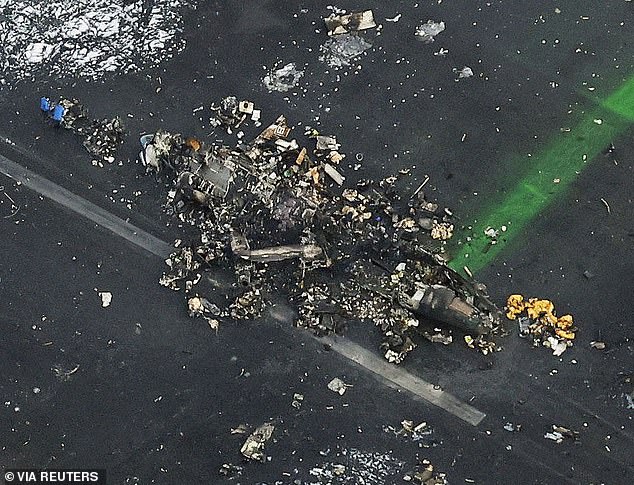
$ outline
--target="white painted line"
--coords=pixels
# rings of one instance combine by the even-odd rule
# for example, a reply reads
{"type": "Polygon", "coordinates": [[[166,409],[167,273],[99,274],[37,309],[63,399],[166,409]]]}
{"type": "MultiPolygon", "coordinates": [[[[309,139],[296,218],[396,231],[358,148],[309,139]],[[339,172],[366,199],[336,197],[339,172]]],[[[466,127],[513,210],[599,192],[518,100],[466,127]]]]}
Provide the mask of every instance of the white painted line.
{"type": "MultiPolygon", "coordinates": [[[[117,235],[161,258],[166,258],[173,250],[172,246],[47,179],[0,155],[0,172],[29,188],[105,228],[117,235]]],[[[434,405],[439,407],[470,424],[476,427],[487,415],[460,400],[452,395],[386,361],[370,351],[347,339],[330,337],[318,337],[311,334],[319,343],[331,345],[332,350],[381,378],[385,384],[402,388],[434,405]]],[[[286,322],[291,314],[281,305],[270,315],[279,321],[286,322]]]]}
{"type": "Polygon", "coordinates": [[[162,258],[167,258],[173,250],[172,246],[126,221],[110,213],[98,206],[74,194],[66,189],[18,164],[1,155],[0,156],[0,172],[31,189],[103,227],[147,251],[162,258]]]}
{"type": "MultiPolygon", "coordinates": [[[[409,373],[402,368],[388,362],[379,355],[343,337],[335,336],[329,336],[319,337],[307,329],[306,333],[320,343],[330,346],[331,350],[346,358],[372,373],[385,385],[401,388],[430,403],[448,412],[470,424],[476,426],[485,418],[486,414],[460,400],[447,392],[420,378],[409,373]]],[[[295,312],[285,304],[276,304],[269,309],[268,316],[284,324],[282,329],[290,331],[298,330],[293,326],[295,316],[295,312]]]]}
{"type": "Polygon", "coordinates": [[[345,338],[330,337],[315,337],[321,342],[330,345],[333,350],[364,368],[376,374],[386,380],[441,408],[475,427],[485,418],[486,414],[463,402],[452,395],[436,387],[432,384],[403,370],[395,365],[390,363],[361,346],[345,338]]]}

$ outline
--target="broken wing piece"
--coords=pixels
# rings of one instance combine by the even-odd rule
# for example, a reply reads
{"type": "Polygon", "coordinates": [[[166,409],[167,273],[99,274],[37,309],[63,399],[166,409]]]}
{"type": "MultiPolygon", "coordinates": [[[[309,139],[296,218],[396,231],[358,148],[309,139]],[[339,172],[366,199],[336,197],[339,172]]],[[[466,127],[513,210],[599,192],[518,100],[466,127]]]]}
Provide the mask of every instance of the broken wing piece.
{"type": "Polygon", "coordinates": [[[338,15],[332,14],[324,20],[330,36],[343,34],[355,31],[359,31],[377,27],[372,10],[367,10],[343,15],[338,15]]]}

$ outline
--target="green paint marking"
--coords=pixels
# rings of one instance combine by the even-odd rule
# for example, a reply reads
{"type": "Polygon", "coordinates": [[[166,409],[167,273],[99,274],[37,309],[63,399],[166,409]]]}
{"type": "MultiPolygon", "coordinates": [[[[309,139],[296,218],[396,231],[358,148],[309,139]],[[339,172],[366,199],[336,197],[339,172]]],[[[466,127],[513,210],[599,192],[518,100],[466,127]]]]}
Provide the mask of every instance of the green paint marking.
{"type": "MultiPolygon", "coordinates": [[[[550,143],[546,149],[528,159],[530,170],[520,181],[508,186],[510,191],[489,202],[470,230],[472,239],[452,248],[453,258],[448,265],[454,269],[461,272],[466,265],[473,274],[487,265],[521,233],[529,228],[530,223],[570,185],[580,173],[584,167],[605,149],[613,139],[627,130],[634,121],[634,79],[633,77],[602,102],[599,107],[590,112],[573,128],[559,139],[550,143]],[[500,231],[497,244],[491,245],[491,239],[483,233],[489,227],[500,231]],[[502,226],[506,226],[506,231],[501,231],[502,226]],[[594,120],[602,120],[600,125],[594,120]]],[[[512,179],[512,172],[504,178],[512,179]]],[[[460,238],[465,240],[465,234],[460,238]]]]}
{"type": "Polygon", "coordinates": [[[601,104],[604,108],[620,115],[631,122],[634,122],[634,77],[626,82],[620,87],[601,104]]]}

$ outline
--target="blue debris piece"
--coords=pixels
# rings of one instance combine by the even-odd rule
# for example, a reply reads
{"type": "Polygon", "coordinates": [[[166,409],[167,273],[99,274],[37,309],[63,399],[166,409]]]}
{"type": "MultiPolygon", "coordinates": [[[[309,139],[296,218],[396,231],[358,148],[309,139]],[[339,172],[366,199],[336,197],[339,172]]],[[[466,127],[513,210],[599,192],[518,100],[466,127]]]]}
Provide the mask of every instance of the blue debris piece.
{"type": "Polygon", "coordinates": [[[65,111],[64,107],[60,105],[56,105],[53,110],[53,112],[52,117],[54,121],[61,122],[65,113],[65,111]]]}
{"type": "Polygon", "coordinates": [[[51,110],[51,107],[49,99],[45,97],[41,97],[40,102],[40,108],[42,111],[47,113],[48,112],[51,110]]]}

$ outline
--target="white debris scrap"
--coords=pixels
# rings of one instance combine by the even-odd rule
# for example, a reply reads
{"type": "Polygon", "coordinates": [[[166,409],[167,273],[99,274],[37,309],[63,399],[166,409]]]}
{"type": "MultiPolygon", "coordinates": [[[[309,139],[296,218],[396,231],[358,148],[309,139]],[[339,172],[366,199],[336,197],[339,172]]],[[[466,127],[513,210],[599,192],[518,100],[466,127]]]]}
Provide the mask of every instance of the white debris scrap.
{"type": "Polygon", "coordinates": [[[53,77],[78,76],[97,79],[109,72],[125,73],[137,70],[143,66],[155,66],[184,48],[186,42],[178,37],[183,25],[181,10],[189,3],[184,0],[156,0],[152,2],[121,0],[46,0],[1,0],[2,14],[0,18],[0,32],[11,35],[3,35],[0,50],[0,76],[15,80],[27,79],[37,72],[44,72],[53,77]]]}
{"type": "Polygon", "coordinates": [[[458,73],[458,79],[467,78],[472,77],[474,74],[471,68],[467,66],[466,66],[459,70],[456,68],[453,69],[454,73],[458,73]]]}
{"type": "Polygon", "coordinates": [[[563,340],[558,339],[554,337],[550,336],[544,343],[545,346],[550,347],[553,351],[553,355],[560,356],[568,348],[568,344],[563,340]]]}
{"type": "Polygon", "coordinates": [[[347,387],[351,387],[349,385],[345,383],[339,378],[334,378],[328,383],[328,388],[332,391],[342,395],[346,392],[347,387]]]}
{"type": "Polygon", "coordinates": [[[543,438],[552,440],[557,443],[561,443],[565,439],[570,439],[574,441],[578,441],[579,437],[579,433],[568,428],[562,426],[556,425],[552,425],[552,432],[546,432],[543,438]]]}
{"type": "Polygon", "coordinates": [[[441,22],[436,22],[432,20],[428,20],[427,23],[423,24],[416,28],[415,34],[419,40],[425,43],[429,43],[434,42],[436,35],[445,30],[445,24],[442,20],[441,22]]]}
{"type": "Polygon", "coordinates": [[[345,177],[338,172],[333,166],[327,163],[324,164],[324,169],[325,173],[335,181],[339,186],[343,185],[344,181],[345,181],[345,177]]]}
{"type": "Polygon", "coordinates": [[[557,443],[561,443],[563,440],[563,436],[561,433],[557,432],[549,432],[545,433],[544,438],[552,440],[556,442],[557,443]]]}
{"type": "Polygon", "coordinates": [[[295,63],[289,63],[281,68],[272,70],[263,78],[262,82],[269,92],[275,91],[282,92],[286,92],[292,89],[297,85],[304,74],[303,70],[297,70],[295,63]]]}
{"type": "Polygon", "coordinates": [[[107,307],[111,304],[112,298],[112,294],[111,292],[103,291],[98,292],[98,293],[101,299],[102,305],[103,308],[107,307]]]}

